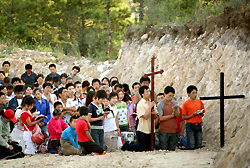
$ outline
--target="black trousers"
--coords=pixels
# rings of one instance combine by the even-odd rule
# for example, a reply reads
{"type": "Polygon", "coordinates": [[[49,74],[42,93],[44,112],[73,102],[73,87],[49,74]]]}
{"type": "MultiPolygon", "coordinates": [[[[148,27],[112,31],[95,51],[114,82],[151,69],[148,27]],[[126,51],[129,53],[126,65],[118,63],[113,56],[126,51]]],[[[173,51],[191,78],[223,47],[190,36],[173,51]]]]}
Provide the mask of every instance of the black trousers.
{"type": "Polygon", "coordinates": [[[83,147],[83,154],[92,154],[90,153],[95,152],[99,154],[102,154],[104,151],[100,146],[95,143],[91,141],[86,141],[88,142],[78,142],[79,145],[83,147]]]}
{"type": "Polygon", "coordinates": [[[11,145],[12,145],[14,149],[12,150],[9,149],[5,147],[0,145],[0,159],[6,158],[7,157],[8,159],[12,159],[24,157],[23,154],[17,154],[22,151],[22,147],[18,145],[11,143],[13,144],[8,144],[11,145]]]}

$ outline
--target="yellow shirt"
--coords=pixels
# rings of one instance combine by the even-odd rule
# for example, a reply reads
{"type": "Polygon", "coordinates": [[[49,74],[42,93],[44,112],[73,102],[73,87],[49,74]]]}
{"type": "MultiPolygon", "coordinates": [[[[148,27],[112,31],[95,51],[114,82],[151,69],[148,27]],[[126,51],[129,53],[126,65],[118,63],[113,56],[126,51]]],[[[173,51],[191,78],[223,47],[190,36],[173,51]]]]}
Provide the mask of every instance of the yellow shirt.
{"type": "Polygon", "coordinates": [[[5,77],[8,77],[9,73],[5,73],[5,77]]]}
{"type": "MultiPolygon", "coordinates": [[[[142,98],[137,105],[137,115],[139,119],[139,122],[137,130],[147,134],[151,133],[151,116],[149,116],[149,118],[147,120],[142,117],[146,112],[148,110],[149,106],[146,102],[146,100],[142,98]]],[[[155,107],[154,108],[157,112],[157,108],[155,107]]]]}

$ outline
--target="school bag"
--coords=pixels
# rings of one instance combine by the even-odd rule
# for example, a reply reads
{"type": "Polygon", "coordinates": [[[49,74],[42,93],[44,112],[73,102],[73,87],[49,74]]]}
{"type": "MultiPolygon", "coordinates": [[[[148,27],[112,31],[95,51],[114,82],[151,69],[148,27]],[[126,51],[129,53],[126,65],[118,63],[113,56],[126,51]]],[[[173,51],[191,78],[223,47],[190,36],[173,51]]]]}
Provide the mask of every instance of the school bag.
{"type": "Polygon", "coordinates": [[[31,135],[31,140],[38,145],[41,145],[44,141],[44,136],[42,132],[40,126],[39,128],[38,124],[35,124],[33,129],[32,132],[30,131],[29,130],[25,124],[24,125],[28,131],[29,132],[30,132],[32,136],[31,135]]]}

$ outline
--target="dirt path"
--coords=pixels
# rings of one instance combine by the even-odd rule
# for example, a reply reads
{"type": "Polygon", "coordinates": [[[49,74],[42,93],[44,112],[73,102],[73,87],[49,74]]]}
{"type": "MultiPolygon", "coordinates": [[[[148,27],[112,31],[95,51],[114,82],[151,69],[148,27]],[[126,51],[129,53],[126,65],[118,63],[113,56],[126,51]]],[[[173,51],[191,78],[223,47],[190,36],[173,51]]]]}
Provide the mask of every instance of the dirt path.
{"type": "Polygon", "coordinates": [[[125,152],[119,151],[112,153],[108,153],[103,156],[63,156],[48,154],[36,154],[35,156],[22,158],[23,159],[9,160],[1,160],[0,165],[5,168],[24,167],[33,167],[37,168],[42,167],[64,167],[62,168],[75,167],[73,168],[80,167],[90,168],[99,167],[101,168],[106,167],[122,167],[131,168],[154,167],[165,168],[169,167],[174,168],[183,168],[181,167],[190,168],[206,168],[213,167],[213,160],[211,158],[216,152],[206,150],[205,148],[201,150],[189,151],[184,151],[178,150],[174,152],[159,151],[149,152],[125,152]]]}

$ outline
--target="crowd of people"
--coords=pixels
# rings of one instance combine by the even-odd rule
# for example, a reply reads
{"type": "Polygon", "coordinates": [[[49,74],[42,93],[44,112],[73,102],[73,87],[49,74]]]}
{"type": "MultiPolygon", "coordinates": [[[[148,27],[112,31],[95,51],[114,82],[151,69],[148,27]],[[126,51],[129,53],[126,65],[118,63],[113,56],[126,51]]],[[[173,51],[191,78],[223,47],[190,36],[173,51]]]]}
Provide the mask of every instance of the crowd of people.
{"type": "Polygon", "coordinates": [[[150,100],[151,94],[149,86],[150,82],[150,78],[146,77],[141,77],[138,82],[134,82],[131,89],[127,83],[120,83],[117,77],[98,79],[94,79],[90,82],[81,78],[78,74],[81,68],[77,66],[73,67],[71,73],[63,73],[60,75],[57,73],[55,64],[50,64],[48,69],[52,72],[46,76],[32,72],[32,64],[25,65],[25,73],[18,77],[10,70],[11,65],[9,61],[4,61],[2,65],[4,71],[0,71],[0,133],[0,159],[10,159],[24,157],[26,154],[31,156],[38,152],[49,152],[53,154],[58,153],[61,155],[103,155],[107,152],[115,152],[120,146],[122,150],[135,151],[151,151],[151,114],[154,118],[155,137],[154,135],[155,150],[169,150],[173,151],[178,147],[182,149],[196,149],[202,147],[202,118],[205,112],[203,103],[196,98],[198,89],[194,85],[187,86],[187,92],[189,99],[184,102],[181,107],[176,101],[175,90],[172,86],[166,86],[163,92],[158,93],[154,93],[154,101],[150,100]],[[120,133],[132,133],[134,137],[133,141],[129,141],[120,133]]]}

